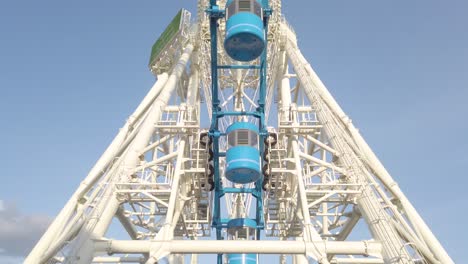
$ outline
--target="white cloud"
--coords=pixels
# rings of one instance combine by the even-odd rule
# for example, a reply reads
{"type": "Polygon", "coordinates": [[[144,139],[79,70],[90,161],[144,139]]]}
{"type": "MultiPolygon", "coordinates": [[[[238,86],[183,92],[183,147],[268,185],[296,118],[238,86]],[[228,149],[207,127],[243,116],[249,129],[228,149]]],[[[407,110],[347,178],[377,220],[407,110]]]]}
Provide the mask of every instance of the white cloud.
{"type": "Polygon", "coordinates": [[[0,210],[0,263],[19,263],[17,257],[26,256],[46,229],[50,222],[50,217],[43,215],[26,215],[21,213],[14,204],[3,203],[3,210],[0,210]]]}
{"type": "Polygon", "coordinates": [[[5,210],[4,201],[2,200],[0,200],[0,212],[1,212],[5,210]]]}

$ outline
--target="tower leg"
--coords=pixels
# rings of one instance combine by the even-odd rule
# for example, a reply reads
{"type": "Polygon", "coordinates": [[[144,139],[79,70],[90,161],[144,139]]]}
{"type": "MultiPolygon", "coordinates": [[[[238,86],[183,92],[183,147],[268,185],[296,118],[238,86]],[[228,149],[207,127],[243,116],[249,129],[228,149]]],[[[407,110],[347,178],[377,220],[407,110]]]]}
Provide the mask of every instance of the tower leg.
{"type": "Polygon", "coordinates": [[[314,81],[308,69],[308,65],[297,47],[289,40],[287,51],[288,56],[303,87],[309,100],[316,110],[318,118],[324,123],[324,127],[331,142],[338,152],[347,154],[340,157],[338,162],[348,170],[348,182],[362,184],[362,193],[357,200],[360,210],[369,227],[373,237],[382,241],[383,251],[383,258],[386,263],[394,263],[403,264],[410,263],[410,257],[405,247],[405,242],[400,237],[394,227],[390,225],[391,221],[390,217],[385,213],[375,194],[367,182],[365,167],[350,147],[346,142],[343,134],[341,133],[339,124],[331,121],[335,121],[336,119],[328,105],[324,103],[314,81]]]}
{"type": "Polygon", "coordinates": [[[309,263],[306,256],[304,255],[294,255],[293,258],[293,263],[296,264],[307,264],[309,263]]]}
{"type": "MultiPolygon", "coordinates": [[[[304,224],[304,241],[320,241],[321,237],[313,227],[311,223],[311,219],[308,207],[303,175],[301,160],[299,156],[300,151],[298,146],[297,137],[293,135],[291,139],[291,148],[292,158],[295,162],[295,173],[297,185],[298,197],[300,206],[298,214],[301,217],[304,224]]],[[[283,114],[283,117],[287,118],[290,114],[289,109],[293,108],[292,103],[290,89],[290,81],[288,75],[288,69],[285,63],[283,73],[284,75],[281,81],[281,102],[283,114]]],[[[311,249],[314,258],[318,260],[323,259],[325,255],[324,252],[321,252],[316,249],[311,249]]],[[[307,263],[307,257],[294,256],[295,261],[303,261],[299,263],[307,263]]],[[[298,126],[297,120],[293,117],[293,125],[298,126]]],[[[325,263],[328,263],[327,259],[325,263]]]]}
{"type": "MultiPolygon", "coordinates": [[[[162,109],[168,102],[172,93],[175,90],[177,82],[184,71],[193,50],[193,47],[190,43],[186,48],[174,70],[161,93],[154,102],[151,111],[144,121],[140,129],[139,133],[135,138],[126,155],[123,163],[125,167],[124,175],[119,180],[124,182],[128,180],[129,174],[134,171],[140,160],[139,155],[140,151],[145,148],[154,132],[155,127],[154,125],[160,118],[162,109]]],[[[109,227],[113,217],[117,211],[120,203],[117,199],[113,188],[107,188],[106,192],[100,202],[95,209],[94,216],[80,232],[77,237],[75,250],[64,263],[73,263],[86,264],[91,262],[94,254],[94,246],[93,239],[101,239],[109,227]]]]}

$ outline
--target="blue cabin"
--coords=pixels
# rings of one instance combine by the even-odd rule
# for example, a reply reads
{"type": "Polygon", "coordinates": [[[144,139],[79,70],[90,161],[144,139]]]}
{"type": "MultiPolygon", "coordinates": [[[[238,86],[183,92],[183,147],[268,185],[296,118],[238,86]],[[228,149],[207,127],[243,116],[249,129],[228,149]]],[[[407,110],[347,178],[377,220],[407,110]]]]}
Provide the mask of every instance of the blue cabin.
{"type": "Polygon", "coordinates": [[[225,175],[227,179],[235,183],[244,184],[255,182],[261,177],[259,146],[258,141],[258,127],[254,124],[246,122],[237,122],[228,127],[226,131],[228,144],[228,148],[226,154],[226,166],[225,175]]]}
{"type": "Polygon", "coordinates": [[[224,47],[228,55],[235,60],[240,61],[250,61],[255,59],[261,55],[265,47],[265,32],[263,22],[263,14],[262,5],[259,0],[228,0],[226,4],[226,34],[224,42],[224,47]]]}
{"type": "MultiPolygon", "coordinates": [[[[229,240],[255,240],[256,238],[257,226],[256,221],[246,218],[237,218],[229,221],[227,225],[228,225],[227,230],[229,240]]],[[[227,256],[228,264],[257,264],[257,254],[228,254],[227,256]]]]}

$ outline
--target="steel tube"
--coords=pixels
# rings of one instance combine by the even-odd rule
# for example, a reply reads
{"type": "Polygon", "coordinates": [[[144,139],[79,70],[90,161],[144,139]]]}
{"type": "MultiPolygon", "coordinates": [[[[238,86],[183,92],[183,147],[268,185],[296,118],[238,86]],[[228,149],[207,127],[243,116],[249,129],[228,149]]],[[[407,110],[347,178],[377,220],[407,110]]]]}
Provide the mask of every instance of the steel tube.
{"type": "Polygon", "coordinates": [[[379,257],[381,250],[381,243],[372,241],[362,242],[342,242],[314,241],[310,242],[298,241],[270,241],[266,240],[260,241],[243,241],[240,244],[239,241],[219,240],[182,240],[160,241],[143,241],[108,240],[104,241],[95,241],[95,248],[97,252],[106,252],[109,254],[125,253],[130,254],[147,253],[154,249],[160,249],[175,254],[182,254],[191,253],[200,254],[237,253],[274,254],[309,254],[309,248],[316,247],[321,251],[327,254],[344,255],[367,255],[379,257]]]}
{"type": "MultiPolygon", "coordinates": [[[[91,263],[141,263],[145,259],[142,257],[94,257],[91,263]]],[[[53,259],[59,262],[63,262],[65,258],[61,257],[57,257],[53,259]]]]}
{"type": "MultiPolygon", "coordinates": [[[[129,148],[128,155],[123,157],[125,166],[128,172],[132,172],[139,162],[139,154],[147,145],[154,131],[154,125],[160,118],[162,109],[167,103],[176,86],[177,82],[184,71],[193,50],[193,46],[189,43],[180,58],[172,73],[158,97],[154,100],[153,105],[148,115],[141,126],[139,134],[135,138],[129,148]]],[[[119,202],[114,195],[112,188],[108,188],[103,198],[95,209],[96,215],[80,233],[77,237],[75,251],[71,253],[71,257],[65,263],[89,263],[92,259],[94,249],[90,239],[103,236],[109,226],[111,221],[119,206],[119,202]],[[78,262],[74,259],[78,256],[78,262]]],[[[126,181],[126,179],[121,180],[126,181]]]]}
{"type": "MultiPolygon", "coordinates": [[[[307,241],[316,240],[320,239],[320,237],[316,230],[313,227],[310,221],[310,214],[307,205],[307,199],[304,182],[304,178],[302,172],[302,168],[300,156],[300,152],[297,140],[297,136],[293,134],[291,142],[293,154],[291,155],[295,162],[295,168],[296,172],[295,175],[297,178],[299,197],[303,218],[304,228],[304,239],[307,241]]],[[[283,78],[281,84],[281,97],[282,107],[285,114],[287,114],[291,108],[291,103],[290,84],[288,76],[288,70],[287,65],[284,65],[283,74],[283,78]]],[[[311,248],[313,252],[313,256],[315,260],[325,259],[325,264],[329,264],[325,257],[324,251],[323,251],[315,247],[311,248]]],[[[304,258],[300,256],[295,257],[296,262],[304,263],[304,258]]],[[[292,121],[293,125],[297,125],[297,119],[293,117],[292,121]]]]}
{"type": "Polygon", "coordinates": [[[382,259],[366,258],[338,258],[331,262],[331,264],[384,264],[384,262],[382,259]]]}

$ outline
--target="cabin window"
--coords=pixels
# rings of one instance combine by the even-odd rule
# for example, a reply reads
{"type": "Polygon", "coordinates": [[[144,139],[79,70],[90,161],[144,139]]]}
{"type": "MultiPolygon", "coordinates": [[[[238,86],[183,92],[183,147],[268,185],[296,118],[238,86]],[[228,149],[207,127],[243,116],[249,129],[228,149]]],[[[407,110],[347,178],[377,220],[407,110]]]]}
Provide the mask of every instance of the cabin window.
{"type": "Polygon", "coordinates": [[[256,132],[250,130],[244,129],[239,129],[234,131],[233,131],[228,134],[228,142],[231,147],[240,146],[249,146],[256,147],[258,144],[258,136],[256,132]]]}
{"type": "Polygon", "coordinates": [[[226,16],[228,20],[230,17],[236,13],[237,9],[238,3],[237,1],[233,1],[226,9],[226,14],[227,12],[226,16]]]}
{"type": "Polygon", "coordinates": [[[255,0],[233,0],[230,5],[226,7],[226,18],[228,19],[232,16],[240,12],[248,12],[253,13],[262,18],[262,9],[261,4],[260,4],[255,0]]]}
{"type": "Polygon", "coordinates": [[[240,145],[249,146],[249,131],[247,130],[241,130],[237,131],[237,143],[238,147],[240,145]]]}
{"type": "Polygon", "coordinates": [[[262,18],[263,20],[262,7],[257,1],[254,1],[253,8],[253,13],[262,18]]]}
{"type": "Polygon", "coordinates": [[[239,0],[239,5],[238,12],[251,12],[252,8],[251,7],[251,1],[249,0],[239,0]]]}
{"type": "Polygon", "coordinates": [[[256,236],[256,230],[253,228],[245,226],[246,227],[236,227],[232,228],[229,230],[228,231],[229,234],[231,239],[236,240],[241,240],[239,239],[246,240],[255,240],[256,236]]]}

